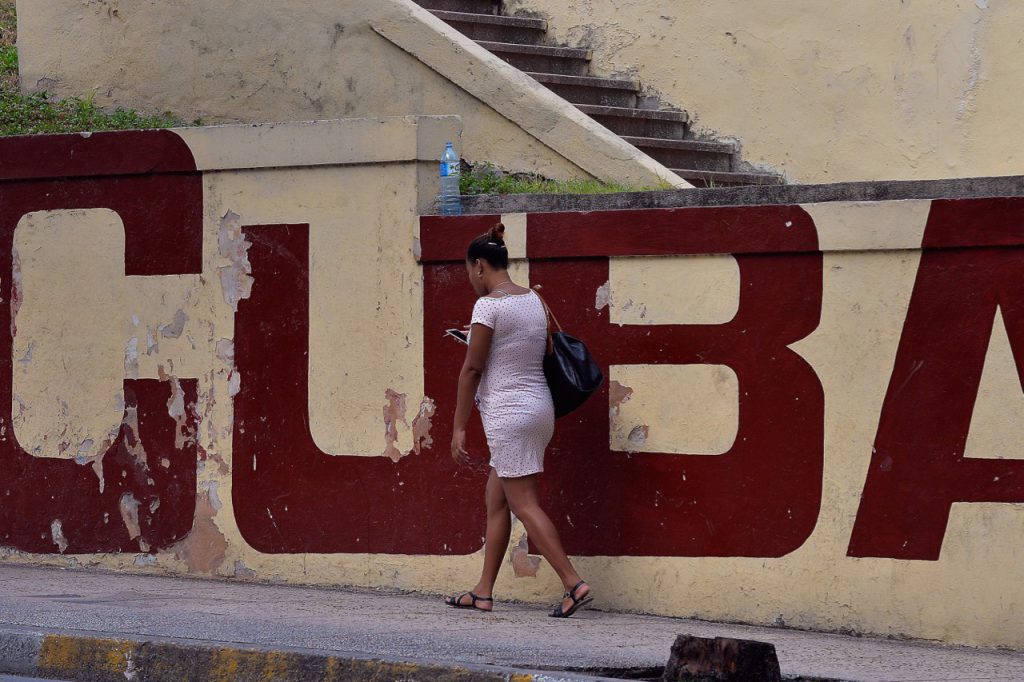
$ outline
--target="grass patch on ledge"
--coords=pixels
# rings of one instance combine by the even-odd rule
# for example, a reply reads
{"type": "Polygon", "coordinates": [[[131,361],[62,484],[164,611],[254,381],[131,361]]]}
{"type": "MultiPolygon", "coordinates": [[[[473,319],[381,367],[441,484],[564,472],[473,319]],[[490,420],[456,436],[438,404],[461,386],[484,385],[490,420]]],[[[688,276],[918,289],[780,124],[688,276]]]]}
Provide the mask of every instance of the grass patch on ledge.
{"type": "Polygon", "coordinates": [[[33,134],[165,128],[189,125],[170,114],[154,115],[140,114],[134,110],[118,108],[112,112],[102,110],[94,104],[92,96],[84,97],[56,98],[44,92],[22,94],[20,90],[17,47],[17,21],[15,0],[0,0],[0,136],[33,134]]]}
{"type": "Polygon", "coordinates": [[[533,173],[509,173],[501,170],[491,164],[481,163],[470,165],[464,162],[460,182],[462,196],[487,195],[532,194],[604,194],[672,189],[667,183],[658,187],[639,187],[603,182],[597,180],[583,179],[565,181],[553,180],[533,173]]]}

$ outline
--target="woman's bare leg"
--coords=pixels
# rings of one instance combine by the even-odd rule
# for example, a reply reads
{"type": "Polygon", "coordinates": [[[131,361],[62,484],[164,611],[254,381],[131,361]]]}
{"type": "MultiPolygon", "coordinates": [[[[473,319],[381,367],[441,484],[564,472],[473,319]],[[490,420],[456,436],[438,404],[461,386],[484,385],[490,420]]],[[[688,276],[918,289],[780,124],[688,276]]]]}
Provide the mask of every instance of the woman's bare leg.
{"type": "MultiPolygon", "coordinates": [[[[485,495],[487,518],[484,562],[480,580],[472,590],[478,597],[492,597],[493,589],[509,544],[511,532],[511,524],[510,511],[501,482],[492,467],[487,483],[485,495]]],[[[493,606],[493,602],[478,602],[479,607],[489,611],[493,606]]],[[[471,597],[467,596],[462,599],[462,603],[468,606],[472,601],[471,597]]]]}
{"type": "MultiPolygon", "coordinates": [[[[506,500],[512,511],[523,523],[530,539],[539,550],[560,578],[567,592],[582,580],[564,551],[559,535],[551,520],[539,505],[538,492],[538,475],[520,478],[510,479],[500,479],[506,500]]],[[[583,585],[577,592],[577,598],[581,599],[589,593],[589,586],[583,585]]],[[[572,603],[570,598],[563,601],[563,610],[567,610],[572,603]]]]}

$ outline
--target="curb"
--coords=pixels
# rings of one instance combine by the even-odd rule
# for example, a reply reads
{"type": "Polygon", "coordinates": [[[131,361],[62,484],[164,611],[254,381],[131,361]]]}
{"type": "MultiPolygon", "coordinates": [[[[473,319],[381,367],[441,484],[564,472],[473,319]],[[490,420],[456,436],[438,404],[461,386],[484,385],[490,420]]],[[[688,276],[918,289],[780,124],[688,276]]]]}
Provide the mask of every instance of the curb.
{"type": "Polygon", "coordinates": [[[7,626],[0,628],[0,673],[60,679],[70,682],[192,682],[305,681],[344,682],[359,680],[410,682],[590,682],[608,679],[573,673],[529,671],[482,665],[446,664],[435,661],[387,661],[354,654],[290,648],[275,649],[214,642],[197,642],[158,638],[126,638],[120,635],[52,631],[7,626]]]}

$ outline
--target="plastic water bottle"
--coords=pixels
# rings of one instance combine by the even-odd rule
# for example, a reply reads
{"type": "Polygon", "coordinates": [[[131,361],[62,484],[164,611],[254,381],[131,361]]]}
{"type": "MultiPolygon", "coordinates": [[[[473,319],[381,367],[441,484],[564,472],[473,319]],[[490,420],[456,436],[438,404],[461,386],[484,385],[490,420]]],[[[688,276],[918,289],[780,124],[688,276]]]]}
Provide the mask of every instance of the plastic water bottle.
{"type": "Polygon", "coordinates": [[[459,157],[454,148],[452,142],[448,142],[440,161],[441,192],[440,197],[441,215],[454,216],[462,215],[462,210],[460,186],[461,167],[459,157]]]}

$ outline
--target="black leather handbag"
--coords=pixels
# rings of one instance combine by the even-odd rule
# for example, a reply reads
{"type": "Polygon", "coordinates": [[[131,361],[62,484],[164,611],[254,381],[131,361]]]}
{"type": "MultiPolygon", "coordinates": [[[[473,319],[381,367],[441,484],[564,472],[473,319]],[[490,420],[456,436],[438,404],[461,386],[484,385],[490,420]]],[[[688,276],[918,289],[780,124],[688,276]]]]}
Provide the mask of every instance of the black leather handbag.
{"type": "Polygon", "coordinates": [[[545,309],[548,320],[548,347],[543,363],[544,372],[553,400],[556,417],[560,418],[574,411],[586,402],[588,398],[600,388],[605,380],[603,374],[584,343],[564,332],[544,299],[540,297],[545,309]],[[557,332],[552,330],[552,321],[557,328],[557,332]]]}

